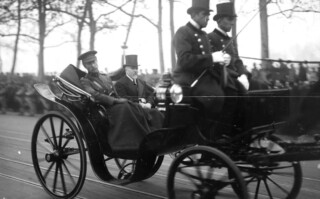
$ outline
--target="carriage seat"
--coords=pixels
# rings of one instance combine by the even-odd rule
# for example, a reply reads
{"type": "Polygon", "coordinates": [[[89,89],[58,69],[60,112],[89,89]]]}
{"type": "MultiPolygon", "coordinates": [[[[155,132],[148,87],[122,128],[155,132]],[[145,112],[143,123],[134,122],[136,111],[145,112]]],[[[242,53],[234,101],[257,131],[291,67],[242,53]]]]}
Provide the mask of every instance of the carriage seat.
{"type": "Polygon", "coordinates": [[[82,85],[80,81],[80,79],[86,75],[86,72],[83,71],[75,67],[74,65],[70,64],[61,72],[60,76],[56,76],[56,82],[59,88],[62,92],[62,96],[67,98],[66,99],[69,101],[78,101],[82,98],[84,97],[91,98],[91,94],[85,91],[84,90],[82,85]]]}

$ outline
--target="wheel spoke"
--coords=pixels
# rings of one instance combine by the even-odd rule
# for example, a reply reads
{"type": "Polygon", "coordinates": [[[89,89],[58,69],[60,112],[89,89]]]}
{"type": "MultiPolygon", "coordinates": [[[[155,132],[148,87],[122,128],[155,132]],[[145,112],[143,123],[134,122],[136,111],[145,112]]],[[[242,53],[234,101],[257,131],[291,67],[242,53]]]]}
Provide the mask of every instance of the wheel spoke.
{"type": "Polygon", "coordinates": [[[265,185],[267,191],[270,198],[271,199],[273,198],[268,184],[266,179],[263,180],[263,181],[265,185]]]}
{"type": "Polygon", "coordinates": [[[279,185],[281,184],[276,183],[274,180],[269,177],[266,178],[269,180],[280,189],[284,192],[284,193],[289,194],[289,191],[285,190],[282,186],[279,185]]]}
{"type": "Polygon", "coordinates": [[[74,168],[74,169],[79,170],[79,167],[75,166],[73,163],[68,160],[63,160],[69,164],[67,165],[69,165],[74,168]]]}
{"type": "Polygon", "coordinates": [[[262,180],[258,179],[255,193],[255,199],[259,198],[258,197],[260,187],[260,183],[261,181],[262,180]]]}
{"type": "Polygon", "coordinates": [[[63,130],[64,125],[64,121],[62,119],[61,121],[60,127],[59,142],[59,148],[61,148],[63,136],[63,132],[64,128],[63,130]]]}
{"type": "Polygon", "coordinates": [[[54,143],[57,148],[57,143],[55,131],[53,120],[53,117],[50,117],[50,122],[52,134],[54,143]]]}
{"type": "Polygon", "coordinates": [[[51,145],[53,150],[55,149],[55,146],[49,136],[47,132],[43,126],[41,126],[41,129],[42,131],[45,135],[47,139],[51,145]]]}
{"type": "MultiPolygon", "coordinates": [[[[42,143],[38,141],[37,140],[37,145],[39,145],[40,146],[48,152],[51,152],[49,153],[54,152],[52,150],[47,147],[42,143]]],[[[53,145],[52,146],[53,148],[53,145]]]]}
{"type": "Polygon", "coordinates": [[[47,176],[51,170],[54,165],[55,162],[52,162],[48,169],[44,175],[45,176],[43,176],[45,180],[47,177],[47,176]]]}
{"type": "Polygon", "coordinates": [[[56,187],[58,179],[57,180],[58,176],[58,164],[57,162],[54,176],[53,189],[54,194],[56,191],[56,187]]]}
{"type": "Polygon", "coordinates": [[[69,176],[69,177],[74,185],[76,184],[76,183],[71,173],[66,165],[64,161],[63,160],[62,164],[64,167],[66,171],[69,176]]]}
{"type": "Polygon", "coordinates": [[[199,186],[196,182],[195,180],[197,180],[201,182],[202,179],[196,176],[183,171],[178,169],[178,171],[176,171],[183,175],[187,177],[188,177],[188,178],[192,183],[193,184],[197,187],[199,186]]]}
{"type": "Polygon", "coordinates": [[[63,164],[59,163],[59,167],[61,180],[63,191],[64,194],[67,194],[65,181],[63,172],[62,165],[63,164]]]}

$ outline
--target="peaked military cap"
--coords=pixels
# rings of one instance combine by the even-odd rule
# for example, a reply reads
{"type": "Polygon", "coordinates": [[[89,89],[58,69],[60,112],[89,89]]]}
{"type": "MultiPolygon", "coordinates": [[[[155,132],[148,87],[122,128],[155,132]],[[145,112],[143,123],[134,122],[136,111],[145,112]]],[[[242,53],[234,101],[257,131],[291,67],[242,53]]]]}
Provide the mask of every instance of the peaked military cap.
{"type": "Polygon", "coordinates": [[[192,7],[190,7],[187,11],[188,14],[191,14],[192,12],[197,10],[202,11],[207,11],[208,13],[211,12],[209,4],[210,4],[210,0],[192,0],[192,7]]]}
{"type": "Polygon", "coordinates": [[[237,17],[236,13],[235,12],[234,3],[229,0],[220,0],[216,6],[217,13],[216,14],[213,18],[213,20],[217,21],[219,18],[224,17],[237,17]]]}
{"type": "Polygon", "coordinates": [[[78,60],[82,60],[82,62],[87,62],[96,60],[96,56],[94,55],[98,52],[96,51],[92,50],[94,51],[89,51],[80,55],[78,58],[78,60]]]}

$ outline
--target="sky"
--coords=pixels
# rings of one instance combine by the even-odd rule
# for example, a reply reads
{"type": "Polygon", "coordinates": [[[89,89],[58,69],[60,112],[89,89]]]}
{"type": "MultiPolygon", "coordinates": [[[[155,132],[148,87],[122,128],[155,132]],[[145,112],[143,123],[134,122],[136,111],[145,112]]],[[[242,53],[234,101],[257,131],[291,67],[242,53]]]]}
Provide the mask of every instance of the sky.
{"type": "MultiPolygon", "coordinates": [[[[277,59],[281,58],[285,60],[303,60],[320,61],[320,19],[320,14],[297,14],[293,19],[287,19],[280,15],[276,15],[269,18],[269,36],[270,58],[277,59]]],[[[128,44],[128,48],[125,54],[137,54],[141,70],[150,72],[154,69],[160,69],[159,64],[158,39],[157,30],[148,22],[141,18],[134,20],[128,44]]],[[[100,33],[96,37],[95,50],[98,51],[97,58],[98,56],[99,67],[101,71],[111,72],[121,67],[121,59],[122,51],[121,46],[125,38],[126,30],[123,26],[116,30],[100,33]]],[[[62,45],[54,48],[47,48],[45,51],[45,73],[59,73],[69,64],[76,64],[76,48],[75,43],[66,43],[62,45]]],[[[260,58],[260,35],[259,14],[253,18],[253,19],[242,31],[238,36],[239,52],[240,56],[260,58]]],[[[38,63],[37,62],[37,45],[27,44],[29,45],[22,45],[19,54],[16,71],[20,73],[24,72],[37,74],[38,63]]],[[[163,16],[164,54],[166,71],[171,69],[170,52],[170,48],[171,42],[169,28],[169,11],[167,1],[163,1],[163,16]]],[[[238,0],[236,6],[236,11],[238,14],[238,32],[244,27],[257,11],[251,11],[258,7],[250,1],[246,0],[238,0]]],[[[182,1],[175,4],[175,30],[186,24],[190,20],[190,16],[185,12],[191,5],[191,0],[189,1],[182,1]]],[[[12,60],[12,50],[1,47],[0,51],[3,64],[2,71],[7,72],[11,70],[12,60]]],[[[65,34],[63,30],[61,30],[47,38],[46,45],[54,45],[63,41],[69,36],[65,34]]],[[[157,5],[156,1],[152,1],[144,11],[145,16],[153,16],[155,23],[157,19],[157,5]]],[[[210,20],[208,25],[204,30],[209,33],[213,30],[216,24],[212,19],[215,13],[215,11],[210,15],[210,20]]],[[[88,33],[83,35],[84,46],[83,51],[89,50],[87,45],[89,37],[88,33]]],[[[250,69],[254,61],[250,60],[244,59],[244,63],[250,69]]],[[[277,10],[274,6],[268,6],[269,15],[277,10]]],[[[123,23],[128,23],[129,17],[120,17],[119,20],[123,23]]],[[[211,1],[211,9],[215,10],[215,1],[211,1]]],[[[6,37],[6,42],[14,42],[8,40],[6,37]]],[[[0,38],[0,42],[5,38],[0,38]]]]}

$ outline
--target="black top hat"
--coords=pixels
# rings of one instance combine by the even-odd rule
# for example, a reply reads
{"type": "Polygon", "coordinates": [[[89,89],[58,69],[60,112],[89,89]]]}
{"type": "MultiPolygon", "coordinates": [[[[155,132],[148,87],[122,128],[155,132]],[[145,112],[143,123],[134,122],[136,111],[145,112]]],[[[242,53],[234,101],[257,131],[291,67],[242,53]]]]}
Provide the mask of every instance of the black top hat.
{"type": "Polygon", "coordinates": [[[210,11],[210,5],[209,7],[210,0],[192,0],[192,7],[190,7],[187,11],[188,14],[190,14],[194,11],[198,10],[199,11],[207,11],[208,13],[212,11],[211,9],[210,11]]]}
{"type": "Polygon", "coordinates": [[[216,15],[213,18],[213,20],[217,21],[219,18],[224,17],[237,17],[237,15],[235,13],[234,4],[233,2],[225,1],[226,2],[222,3],[216,5],[217,11],[216,15]]]}
{"type": "Polygon", "coordinates": [[[80,55],[78,58],[78,60],[82,60],[84,62],[94,61],[96,58],[95,53],[96,55],[97,51],[92,50],[94,51],[89,51],[80,55]]]}
{"type": "Polygon", "coordinates": [[[125,58],[125,64],[122,66],[126,67],[130,67],[134,69],[137,69],[139,65],[138,66],[137,55],[126,55],[125,58]]]}

